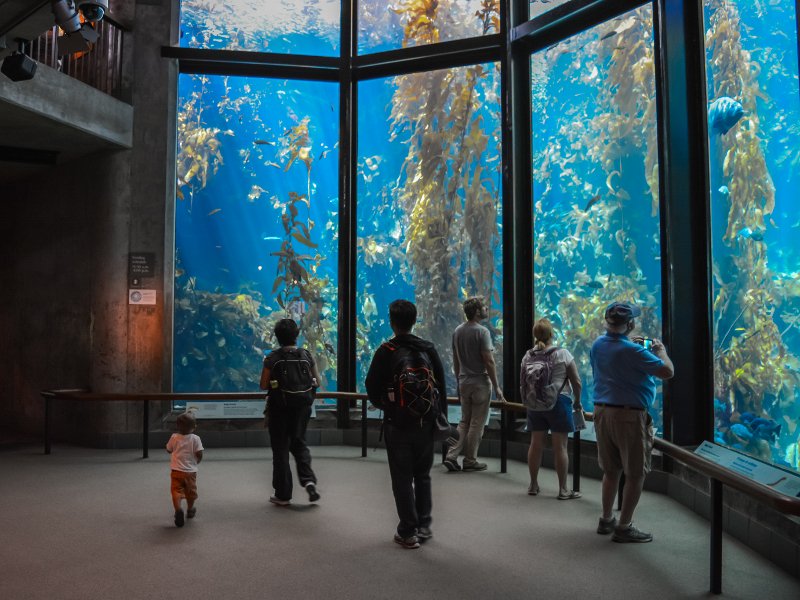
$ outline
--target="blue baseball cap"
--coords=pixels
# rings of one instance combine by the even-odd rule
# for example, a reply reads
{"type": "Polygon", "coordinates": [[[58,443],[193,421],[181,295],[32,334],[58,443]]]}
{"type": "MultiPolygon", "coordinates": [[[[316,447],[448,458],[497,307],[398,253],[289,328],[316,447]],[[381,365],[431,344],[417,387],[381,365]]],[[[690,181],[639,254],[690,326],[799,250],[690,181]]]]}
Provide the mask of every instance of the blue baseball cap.
{"type": "Polygon", "coordinates": [[[641,309],[637,306],[633,304],[625,302],[613,302],[606,308],[605,315],[605,320],[612,325],[622,325],[641,315],[641,309]]]}

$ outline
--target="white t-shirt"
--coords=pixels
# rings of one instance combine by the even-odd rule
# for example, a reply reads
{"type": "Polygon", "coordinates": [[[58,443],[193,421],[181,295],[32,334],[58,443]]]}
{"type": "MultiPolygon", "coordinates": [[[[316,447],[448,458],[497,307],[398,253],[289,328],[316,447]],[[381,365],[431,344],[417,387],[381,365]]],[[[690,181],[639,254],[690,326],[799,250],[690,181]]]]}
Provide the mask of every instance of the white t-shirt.
{"type": "Polygon", "coordinates": [[[204,449],[201,440],[198,435],[192,434],[185,435],[178,433],[173,433],[166,446],[167,451],[171,453],[171,469],[186,472],[198,472],[198,466],[195,453],[204,449]]]}

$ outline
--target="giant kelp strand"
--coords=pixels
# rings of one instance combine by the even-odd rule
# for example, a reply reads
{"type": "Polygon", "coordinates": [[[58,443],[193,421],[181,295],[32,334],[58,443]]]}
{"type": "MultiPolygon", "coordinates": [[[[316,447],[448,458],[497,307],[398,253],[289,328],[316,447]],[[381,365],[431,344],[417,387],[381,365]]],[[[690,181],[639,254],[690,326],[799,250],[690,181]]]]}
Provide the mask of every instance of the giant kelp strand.
{"type": "MultiPolygon", "coordinates": [[[[411,267],[421,319],[419,334],[434,340],[448,340],[454,328],[461,320],[460,300],[466,295],[481,295],[489,299],[493,296],[494,277],[487,275],[487,265],[493,264],[496,245],[497,192],[491,190],[491,182],[482,175],[481,159],[489,141],[478,111],[482,107],[476,87],[487,75],[483,66],[472,67],[405,75],[395,78],[396,91],[393,97],[391,117],[391,140],[407,134],[408,152],[404,163],[405,181],[396,190],[396,198],[405,211],[407,222],[405,237],[406,255],[411,267]]],[[[406,25],[404,45],[439,39],[436,0],[416,0],[400,4],[406,25]]],[[[483,16],[489,20],[493,14],[489,10],[483,16]]]]}
{"type": "MultiPolygon", "coordinates": [[[[176,159],[176,195],[179,200],[184,200],[187,187],[190,198],[190,211],[195,193],[206,187],[210,175],[216,174],[219,168],[223,163],[222,146],[218,137],[221,132],[219,128],[206,126],[203,119],[203,109],[202,104],[205,85],[209,82],[206,76],[193,76],[189,79],[191,85],[200,84],[200,89],[192,91],[187,100],[179,109],[177,117],[177,135],[178,149],[176,159]]],[[[225,131],[225,135],[232,135],[233,131],[225,131]]]]}
{"type": "Polygon", "coordinates": [[[307,194],[290,193],[286,203],[276,203],[276,207],[282,210],[280,218],[284,233],[284,238],[279,251],[269,253],[278,257],[277,274],[272,290],[276,301],[285,312],[286,317],[298,319],[300,332],[304,339],[306,348],[313,354],[322,379],[321,386],[325,387],[327,380],[326,372],[336,367],[335,349],[329,340],[334,333],[334,323],[330,308],[326,306],[325,298],[335,293],[329,280],[316,274],[325,257],[317,252],[318,244],[312,239],[316,224],[311,218],[311,172],[314,159],[311,152],[312,144],[309,132],[310,117],[305,117],[281,136],[282,156],[286,163],[282,171],[287,172],[294,164],[303,163],[306,168],[307,182],[307,194]],[[298,252],[295,244],[305,247],[304,251],[298,252]]]}
{"type": "MultiPolygon", "coordinates": [[[[722,442],[735,445],[743,443],[736,433],[746,414],[772,422],[795,401],[800,380],[797,370],[800,360],[788,350],[783,338],[784,331],[776,324],[776,317],[793,324],[797,317],[788,311],[794,291],[778,280],[767,265],[767,249],[764,240],[765,220],[775,209],[775,189],[766,163],[761,136],[757,99],[766,99],[759,86],[758,77],[760,69],[742,43],[742,25],[737,6],[726,0],[713,0],[708,3],[710,27],[706,35],[706,44],[709,54],[709,73],[715,98],[740,102],[743,115],[725,132],[709,127],[713,145],[719,149],[711,154],[712,170],[722,174],[728,211],[726,231],[722,240],[728,251],[715,250],[715,259],[724,261],[727,251],[732,268],[723,269],[715,263],[715,395],[717,399],[716,427],[722,442]]],[[[750,436],[743,448],[765,460],[773,460],[770,444],[760,436],[750,436]]]]}

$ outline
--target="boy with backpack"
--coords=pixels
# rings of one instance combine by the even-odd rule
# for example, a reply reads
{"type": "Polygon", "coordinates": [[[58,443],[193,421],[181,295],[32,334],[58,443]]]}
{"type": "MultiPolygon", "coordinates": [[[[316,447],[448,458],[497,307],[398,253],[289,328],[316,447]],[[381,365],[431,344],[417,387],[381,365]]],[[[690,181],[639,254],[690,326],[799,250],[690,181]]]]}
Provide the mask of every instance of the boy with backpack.
{"type": "Polygon", "coordinates": [[[414,549],[432,537],[431,525],[432,500],[430,470],[433,464],[435,420],[440,413],[446,414],[446,392],[443,367],[439,356],[432,343],[411,334],[417,315],[415,304],[405,300],[394,300],[389,307],[390,324],[395,336],[378,348],[370,365],[365,384],[370,401],[384,412],[384,432],[393,492],[399,520],[394,541],[405,549],[414,549]]]}
{"type": "Polygon", "coordinates": [[[304,439],[318,382],[320,378],[312,356],[307,350],[296,346],[299,328],[293,319],[281,319],[275,326],[274,333],[281,347],[271,353],[265,358],[259,386],[268,391],[265,413],[273,456],[273,474],[272,483],[275,493],[270,498],[271,503],[281,506],[291,505],[292,491],[292,475],[289,464],[289,452],[295,457],[299,485],[305,488],[311,503],[319,500],[320,496],[316,488],[317,479],[311,467],[311,455],[304,439]]]}

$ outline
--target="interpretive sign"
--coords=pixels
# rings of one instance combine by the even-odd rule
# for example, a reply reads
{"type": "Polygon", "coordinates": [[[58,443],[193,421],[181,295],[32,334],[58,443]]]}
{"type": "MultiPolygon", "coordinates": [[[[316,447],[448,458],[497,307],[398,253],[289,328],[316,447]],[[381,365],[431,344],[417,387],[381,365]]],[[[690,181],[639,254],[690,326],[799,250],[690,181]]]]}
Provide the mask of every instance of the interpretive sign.
{"type": "Polygon", "coordinates": [[[800,497],[800,475],[775,467],[755,458],[732,449],[704,441],[695,451],[695,453],[723,467],[789,496],[800,497]]]}
{"type": "Polygon", "coordinates": [[[187,410],[194,410],[195,417],[199,419],[259,419],[264,417],[263,413],[265,405],[265,400],[253,401],[187,401],[186,406],[187,410]]]}
{"type": "Polygon", "coordinates": [[[142,252],[144,253],[129,253],[129,276],[132,278],[151,278],[155,276],[155,253],[142,252]]]}

